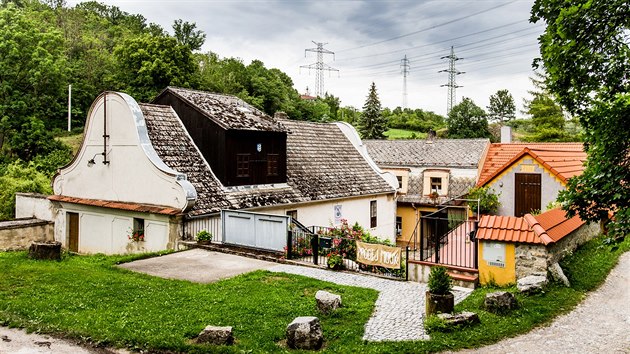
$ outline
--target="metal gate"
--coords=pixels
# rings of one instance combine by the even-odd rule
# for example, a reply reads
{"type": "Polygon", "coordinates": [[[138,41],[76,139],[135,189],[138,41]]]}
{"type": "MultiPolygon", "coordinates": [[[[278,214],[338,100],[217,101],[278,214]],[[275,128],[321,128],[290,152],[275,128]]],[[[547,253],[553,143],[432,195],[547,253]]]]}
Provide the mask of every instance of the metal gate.
{"type": "Polygon", "coordinates": [[[222,243],[255,248],[274,251],[284,251],[287,240],[287,232],[290,218],[288,216],[256,213],[240,211],[221,210],[222,230],[222,243]]]}

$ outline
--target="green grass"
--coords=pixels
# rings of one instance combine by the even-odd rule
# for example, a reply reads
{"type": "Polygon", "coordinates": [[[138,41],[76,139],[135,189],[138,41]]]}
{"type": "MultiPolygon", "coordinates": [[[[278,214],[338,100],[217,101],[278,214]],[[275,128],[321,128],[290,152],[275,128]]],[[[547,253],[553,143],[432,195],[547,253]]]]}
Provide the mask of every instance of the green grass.
{"type": "Polygon", "coordinates": [[[77,153],[81,145],[83,137],[83,132],[78,134],[66,135],[57,137],[55,138],[71,147],[73,155],[77,153]]]}
{"type": "Polygon", "coordinates": [[[392,128],[384,133],[388,140],[405,139],[425,139],[427,134],[422,132],[409,130],[399,129],[394,129],[392,128]]]}
{"type": "MultiPolygon", "coordinates": [[[[455,307],[457,311],[469,310],[479,314],[482,324],[447,333],[433,332],[429,341],[370,343],[362,341],[364,326],[372,312],[377,293],[372,290],[341,286],[299,276],[259,271],[207,285],[174,280],[167,280],[135,273],[115,267],[116,263],[132,260],[137,256],[65,256],[62,262],[30,261],[23,252],[0,252],[0,324],[24,327],[30,330],[58,334],[106,345],[154,351],[197,352],[217,351],[242,352],[282,352],[288,350],[280,344],[284,338],[286,325],[297,316],[315,315],[320,317],[326,340],[324,351],[342,353],[351,352],[374,353],[425,352],[477,347],[526,332],[575,307],[589,291],[599,286],[616,263],[621,253],[630,250],[630,238],[615,246],[605,245],[602,237],[590,242],[561,263],[573,285],[572,289],[553,284],[543,293],[529,297],[517,295],[520,308],[506,315],[497,315],[484,311],[481,306],[485,294],[497,290],[493,288],[480,288],[455,307]],[[193,345],[189,340],[209,324],[234,326],[236,342],[232,348],[193,345]],[[319,288],[342,294],[344,305],[336,314],[324,316],[315,311],[314,294],[319,288]]],[[[515,287],[506,290],[516,292],[515,287]]]]}

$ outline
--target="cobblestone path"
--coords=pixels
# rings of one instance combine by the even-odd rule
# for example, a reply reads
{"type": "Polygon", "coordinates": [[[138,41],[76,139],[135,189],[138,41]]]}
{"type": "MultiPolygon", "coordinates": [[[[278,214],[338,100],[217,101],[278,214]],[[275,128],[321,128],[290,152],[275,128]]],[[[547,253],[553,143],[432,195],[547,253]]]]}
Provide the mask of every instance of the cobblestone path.
{"type": "MultiPolygon", "coordinates": [[[[374,311],[366,325],[363,339],[369,341],[396,341],[428,339],[423,326],[426,284],[389,280],[365,275],[331,271],[320,269],[289,265],[278,265],[267,270],[301,275],[342,285],[354,286],[373,289],[379,292],[374,311]]],[[[457,287],[453,291],[456,303],[462,300],[469,294],[471,290],[457,287]]]]}

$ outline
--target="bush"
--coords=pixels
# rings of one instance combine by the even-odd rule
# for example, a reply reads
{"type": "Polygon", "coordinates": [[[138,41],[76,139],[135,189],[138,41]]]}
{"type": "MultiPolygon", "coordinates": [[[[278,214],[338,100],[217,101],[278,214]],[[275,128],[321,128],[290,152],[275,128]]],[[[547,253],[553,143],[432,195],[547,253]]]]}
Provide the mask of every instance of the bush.
{"type": "Polygon", "coordinates": [[[498,199],[500,194],[495,194],[493,190],[489,190],[489,187],[475,187],[470,190],[468,194],[468,199],[479,199],[479,210],[476,210],[478,206],[476,202],[472,201],[468,202],[472,210],[477,213],[482,214],[495,214],[498,210],[499,206],[501,205],[498,199]]]}
{"type": "Polygon", "coordinates": [[[0,220],[7,220],[13,218],[15,214],[15,193],[20,192],[24,192],[48,194],[52,193],[51,183],[49,178],[44,174],[40,172],[32,164],[26,165],[18,161],[6,166],[2,175],[0,175],[0,220]]]}
{"type": "Polygon", "coordinates": [[[436,266],[431,268],[428,284],[429,292],[436,295],[445,295],[451,292],[452,286],[452,280],[445,267],[441,266],[436,266]]]}
{"type": "Polygon", "coordinates": [[[203,231],[199,231],[196,236],[196,239],[198,242],[207,241],[207,242],[212,241],[213,236],[212,235],[212,234],[205,230],[201,230],[203,231]]]}

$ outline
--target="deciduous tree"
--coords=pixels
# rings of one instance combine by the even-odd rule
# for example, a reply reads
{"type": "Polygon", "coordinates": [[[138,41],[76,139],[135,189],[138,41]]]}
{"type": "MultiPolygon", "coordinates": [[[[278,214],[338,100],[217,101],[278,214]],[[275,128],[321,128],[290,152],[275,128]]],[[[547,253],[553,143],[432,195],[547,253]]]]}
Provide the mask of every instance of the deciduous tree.
{"type": "Polygon", "coordinates": [[[446,121],[447,125],[449,138],[486,138],[490,137],[490,133],[488,129],[488,124],[485,111],[474,103],[470,98],[464,98],[462,102],[453,107],[449,113],[446,121]]]}
{"type": "Polygon", "coordinates": [[[545,32],[539,38],[541,49],[541,58],[534,65],[544,66],[548,74],[546,82],[548,89],[559,98],[561,104],[572,114],[578,116],[585,131],[585,146],[589,157],[582,175],[569,179],[567,191],[560,194],[560,199],[570,215],[577,213],[585,220],[594,221],[606,218],[609,211],[616,212],[613,230],[621,234],[630,234],[630,118],[630,80],[628,74],[630,70],[630,2],[623,0],[597,1],[587,0],[566,1],[561,0],[537,0],[532,9],[531,22],[545,21],[546,27],[545,32]]]}
{"type": "Polygon", "coordinates": [[[202,30],[196,30],[196,24],[194,23],[186,22],[180,19],[174,21],[173,28],[174,32],[174,36],[180,44],[187,46],[193,51],[200,50],[205,41],[206,35],[202,30]]]}
{"type": "Polygon", "coordinates": [[[501,123],[504,123],[514,119],[516,109],[513,97],[506,88],[502,90],[498,90],[495,94],[490,96],[490,104],[487,108],[488,110],[488,117],[501,123]]]}

